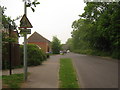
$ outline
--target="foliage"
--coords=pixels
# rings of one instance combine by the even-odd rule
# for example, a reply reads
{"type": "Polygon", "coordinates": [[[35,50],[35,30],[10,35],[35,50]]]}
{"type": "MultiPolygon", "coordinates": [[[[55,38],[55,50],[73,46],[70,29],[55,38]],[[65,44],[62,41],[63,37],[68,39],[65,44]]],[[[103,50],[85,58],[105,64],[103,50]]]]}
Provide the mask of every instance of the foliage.
{"type": "MultiPolygon", "coordinates": [[[[2,9],[2,23],[4,28],[8,29],[9,28],[16,29],[17,26],[15,22],[14,21],[16,20],[13,19],[12,21],[11,17],[8,16],[4,14],[4,13],[7,8],[3,6],[2,9]]],[[[1,7],[1,6],[0,5],[0,7],[1,7]]]]}
{"type": "Polygon", "coordinates": [[[12,21],[11,17],[8,16],[4,14],[4,13],[7,8],[6,7],[2,7],[2,24],[4,28],[2,32],[2,41],[5,42],[17,42],[17,38],[19,37],[13,34],[12,35],[12,31],[16,29],[17,27],[17,26],[14,19],[12,21]],[[11,31],[11,36],[10,34],[11,31]]]}
{"type": "Polygon", "coordinates": [[[35,12],[35,8],[34,10],[33,6],[36,7],[36,5],[40,4],[41,3],[36,0],[34,0],[32,3],[31,0],[27,0],[27,2],[26,7],[30,7],[33,12],[35,12]]]}
{"type": "Polygon", "coordinates": [[[7,42],[6,44],[2,43],[2,69],[5,69],[9,68],[9,64],[8,60],[9,56],[9,44],[7,42]]]}
{"type": "Polygon", "coordinates": [[[61,43],[59,39],[55,36],[54,36],[52,41],[52,45],[50,46],[52,46],[52,50],[53,54],[59,54],[61,49],[61,43]]]}
{"type": "MultiPolygon", "coordinates": [[[[34,44],[28,44],[27,47],[27,55],[28,59],[27,57],[28,62],[28,66],[34,66],[42,64],[42,60],[43,61],[47,59],[45,52],[44,54],[43,51],[40,49],[34,44]]],[[[20,46],[21,52],[20,51],[21,56],[21,60],[22,62],[23,60],[23,45],[20,46]]],[[[23,61],[22,63],[23,66],[23,61]]]]}
{"type": "Polygon", "coordinates": [[[3,85],[6,84],[8,85],[8,88],[20,88],[22,82],[23,84],[24,80],[23,77],[25,76],[22,74],[15,74],[8,76],[9,75],[4,75],[2,76],[3,84],[3,85]]]}
{"type": "Polygon", "coordinates": [[[73,47],[72,38],[69,38],[66,43],[68,47],[68,48],[71,52],[73,49],[73,47]]]}
{"type": "MultiPolygon", "coordinates": [[[[49,54],[46,54],[40,49],[35,45],[33,44],[28,44],[27,47],[27,62],[28,66],[34,66],[42,64],[43,61],[47,60],[48,57],[49,59],[49,54]]],[[[5,49],[2,49],[3,54],[2,52],[3,59],[1,60],[3,60],[2,63],[2,69],[9,69],[9,65],[8,58],[9,60],[8,53],[8,47],[7,49],[8,44],[4,44],[7,45],[2,47],[5,49]]],[[[20,48],[20,56],[21,64],[18,66],[12,66],[12,68],[22,68],[23,66],[23,60],[24,62],[23,57],[23,45],[21,45],[20,48]]]]}
{"type": "Polygon", "coordinates": [[[50,58],[50,54],[48,53],[46,53],[46,57],[49,58],[50,58]]]}
{"type": "Polygon", "coordinates": [[[73,48],[73,51],[81,53],[85,52],[85,53],[89,54],[93,54],[97,55],[96,53],[102,53],[98,55],[103,55],[103,53],[106,55],[111,56],[115,58],[120,59],[120,53],[117,52],[120,50],[120,29],[119,31],[120,25],[120,15],[119,17],[120,9],[120,2],[109,3],[105,2],[104,3],[102,2],[94,3],[96,2],[88,2],[86,5],[85,9],[84,7],[85,12],[81,15],[79,15],[80,17],[81,18],[73,22],[72,27],[73,28],[72,35],[72,40],[68,42],[71,43],[71,48],[73,48]]]}
{"type": "Polygon", "coordinates": [[[69,58],[61,58],[60,61],[60,69],[59,73],[60,83],[60,88],[79,88],[79,86],[77,80],[76,73],[74,68],[72,64],[72,60],[69,58]]]}

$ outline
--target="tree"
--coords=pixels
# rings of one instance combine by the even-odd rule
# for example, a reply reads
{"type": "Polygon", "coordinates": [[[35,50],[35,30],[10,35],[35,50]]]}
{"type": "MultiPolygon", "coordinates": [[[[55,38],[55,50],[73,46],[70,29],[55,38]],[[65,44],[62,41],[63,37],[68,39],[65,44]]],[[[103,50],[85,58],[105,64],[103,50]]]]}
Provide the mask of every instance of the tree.
{"type": "Polygon", "coordinates": [[[72,38],[68,38],[67,43],[66,41],[66,45],[67,45],[69,50],[72,51],[73,49],[73,44],[72,46],[73,42],[72,44],[72,38]]]}
{"type": "Polygon", "coordinates": [[[35,8],[34,10],[33,6],[36,7],[36,5],[40,4],[40,2],[39,2],[36,0],[35,0],[31,2],[31,0],[22,0],[27,2],[26,7],[30,7],[33,12],[35,12],[35,8]]]}
{"type": "MultiPolygon", "coordinates": [[[[13,20],[8,16],[4,14],[4,13],[7,8],[3,6],[2,9],[2,23],[4,30],[3,28],[2,35],[2,41],[5,42],[17,42],[17,38],[19,37],[16,37],[16,36],[12,34],[10,38],[9,35],[9,31],[10,29],[12,33],[13,30],[16,30],[17,31],[16,27],[17,29],[17,26],[15,22],[13,18],[13,20]],[[6,30],[7,30],[7,31],[6,32],[6,30]]],[[[0,5],[0,7],[1,7],[1,6],[0,5]]]]}
{"type": "Polygon", "coordinates": [[[61,43],[59,39],[55,36],[53,36],[52,45],[52,50],[53,54],[59,54],[61,47],[61,43]]]}
{"type": "Polygon", "coordinates": [[[83,9],[86,11],[81,15],[79,15],[80,17],[80,19],[74,21],[72,25],[73,30],[72,33],[72,46],[74,51],[76,51],[76,50],[81,53],[81,51],[87,51],[89,49],[91,53],[91,49],[92,51],[92,53],[96,54],[100,52],[102,54],[100,55],[104,55],[102,53],[106,54],[105,53],[117,58],[120,58],[120,53],[118,53],[120,49],[120,29],[119,31],[120,25],[120,15],[119,17],[120,9],[120,2],[116,2],[112,3],[108,2],[101,2],[97,3],[93,2],[89,2],[85,5],[87,6],[83,9]]]}

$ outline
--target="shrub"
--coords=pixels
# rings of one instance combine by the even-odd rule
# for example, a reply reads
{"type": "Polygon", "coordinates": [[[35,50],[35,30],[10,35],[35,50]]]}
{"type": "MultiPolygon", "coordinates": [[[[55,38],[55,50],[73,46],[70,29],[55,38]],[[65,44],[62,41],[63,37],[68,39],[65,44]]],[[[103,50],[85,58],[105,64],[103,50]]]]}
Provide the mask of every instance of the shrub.
{"type": "MultiPolygon", "coordinates": [[[[43,52],[40,48],[39,50],[39,46],[38,48],[35,44],[27,44],[27,56],[28,66],[33,66],[40,65],[42,62],[43,61],[47,59],[46,54],[45,56],[45,52],[44,54],[43,52]]],[[[21,63],[23,66],[23,45],[20,46],[21,50],[21,57],[22,63],[21,63]]]]}
{"type": "Polygon", "coordinates": [[[120,60],[120,52],[118,50],[114,50],[112,53],[112,58],[114,58],[120,60]]]}
{"type": "Polygon", "coordinates": [[[48,53],[46,53],[46,57],[49,58],[50,56],[50,54],[48,53]]]}
{"type": "Polygon", "coordinates": [[[8,43],[4,44],[6,43],[2,43],[2,69],[8,69],[9,67],[9,44],[8,43]]]}
{"type": "Polygon", "coordinates": [[[2,67],[3,71],[4,69],[8,69],[9,68],[9,64],[8,60],[3,60],[2,63],[2,67]]]}

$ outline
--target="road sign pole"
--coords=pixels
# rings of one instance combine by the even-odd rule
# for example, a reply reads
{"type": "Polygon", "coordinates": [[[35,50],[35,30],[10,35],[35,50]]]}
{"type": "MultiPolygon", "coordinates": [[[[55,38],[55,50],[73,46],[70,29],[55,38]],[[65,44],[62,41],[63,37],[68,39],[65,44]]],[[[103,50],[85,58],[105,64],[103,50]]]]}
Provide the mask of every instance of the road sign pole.
{"type": "Polygon", "coordinates": [[[24,7],[24,14],[21,20],[20,21],[20,25],[19,30],[20,28],[20,33],[24,35],[24,49],[23,47],[24,51],[23,49],[24,53],[24,80],[27,81],[27,34],[31,34],[31,29],[26,29],[28,28],[32,28],[33,27],[31,23],[30,22],[27,17],[27,13],[26,0],[25,0],[24,7]]]}
{"type": "Polygon", "coordinates": [[[26,0],[25,0],[24,9],[24,15],[25,13],[27,17],[27,9],[26,4],[26,0]]]}
{"type": "Polygon", "coordinates": [[[24,79],[26,82],[27,78],[27,34],[24,34],[24,79]]]}
{"type": "MultiPolygon", "coordinates": [[[[25,32],[24,37],[24,79],[26,82],[27,78],[27,34],[25,32]]],[[[24,11],[25,14],[27,14],[26,4],[26,0],[25,0],[24,11]]]]}

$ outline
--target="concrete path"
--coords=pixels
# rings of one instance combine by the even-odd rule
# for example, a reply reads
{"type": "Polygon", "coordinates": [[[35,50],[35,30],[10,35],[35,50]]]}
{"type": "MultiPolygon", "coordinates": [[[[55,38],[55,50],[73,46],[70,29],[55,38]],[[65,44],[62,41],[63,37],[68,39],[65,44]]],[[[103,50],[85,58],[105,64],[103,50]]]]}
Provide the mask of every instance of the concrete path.
{"type": "MultiPolygon", "coordinates": [[[[56,88],[60,87],[58,85],[59,81],[58,83],[59,79],[58,81],[59,75],[59,70],[58,72],[59,68],[59,60],[61,56],[62,55],[53,55],[55,56],[51,56],[47,61],[43,62],[43,64],[39,66],[30,67],[28,68],[28,72],[29,72],[31,73],[28,78],[28,81],[25,83],[24,84],[22,87],[23,88],[56,88]]],[[[17,69],[13,70],[13,73],[22,73],[23,71],[23,69],[17,69]]],[[[3,75],[5,75],[9,73],[8,71],[3,71],[3,75]]]]}

